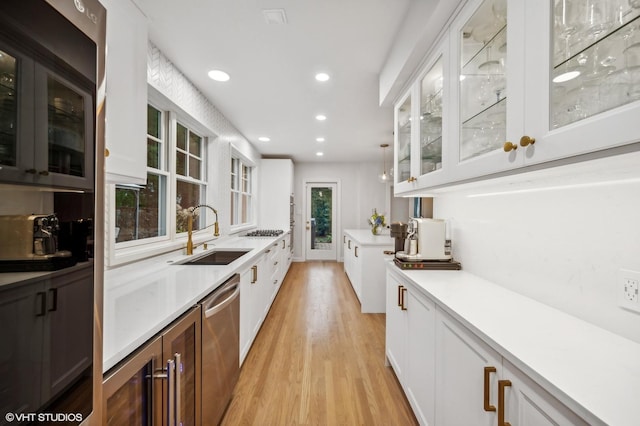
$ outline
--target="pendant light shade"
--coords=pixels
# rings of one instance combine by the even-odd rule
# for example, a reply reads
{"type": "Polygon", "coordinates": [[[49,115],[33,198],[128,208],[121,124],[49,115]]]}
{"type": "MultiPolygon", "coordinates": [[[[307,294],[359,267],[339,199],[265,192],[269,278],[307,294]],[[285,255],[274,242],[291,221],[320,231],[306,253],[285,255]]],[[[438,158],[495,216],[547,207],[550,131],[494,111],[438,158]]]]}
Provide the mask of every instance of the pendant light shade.
{"type": "Polygon", "coordinates": [[[382,148],[383,152],[383,168],[382,173],[378,175],[378,178],[381,183],[385,183],[390,182],[390,174],[387,172],[386,167],[386,157],[385,159],[386,148],[390,145],[388,144],[381,144],[380,147],[382,148]]]}

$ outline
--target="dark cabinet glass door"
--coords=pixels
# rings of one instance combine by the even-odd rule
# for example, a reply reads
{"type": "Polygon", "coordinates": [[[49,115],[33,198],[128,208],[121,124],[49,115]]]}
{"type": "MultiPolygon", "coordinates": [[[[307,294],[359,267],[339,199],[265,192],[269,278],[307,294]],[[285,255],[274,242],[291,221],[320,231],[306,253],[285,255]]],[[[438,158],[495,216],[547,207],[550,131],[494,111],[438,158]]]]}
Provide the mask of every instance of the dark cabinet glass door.
{"type": "Polygon", "coordinates": [[[17,95],[16,91],[17,77],[17,58],[0,49],[0,164],[15,167],[17,164],[17,95]]]}

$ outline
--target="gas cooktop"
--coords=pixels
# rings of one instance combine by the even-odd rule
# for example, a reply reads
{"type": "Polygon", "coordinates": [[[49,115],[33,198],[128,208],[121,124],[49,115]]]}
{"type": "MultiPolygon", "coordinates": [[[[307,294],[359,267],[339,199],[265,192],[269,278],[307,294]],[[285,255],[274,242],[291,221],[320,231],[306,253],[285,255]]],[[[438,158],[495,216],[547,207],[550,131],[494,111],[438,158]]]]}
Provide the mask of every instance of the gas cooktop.
{"type": "Polygon", "coordinates": [[[245,236],[250,237],[276,237],[284,233],[284,231],[282,230],[274,230],[259,229],[252,231],[248,232],[245,236]]]}

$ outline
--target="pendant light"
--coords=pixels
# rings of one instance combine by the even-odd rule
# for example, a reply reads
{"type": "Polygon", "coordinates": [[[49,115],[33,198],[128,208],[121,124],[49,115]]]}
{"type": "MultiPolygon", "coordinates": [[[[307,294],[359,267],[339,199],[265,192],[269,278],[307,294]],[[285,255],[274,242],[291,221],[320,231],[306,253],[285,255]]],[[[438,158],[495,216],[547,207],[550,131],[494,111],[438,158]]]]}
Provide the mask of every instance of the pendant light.
{"type": "Polygon", "coordinates": [[[390,144],[381,144],[380,147],[382,148],[383,152],[383,169],[382,173],[378,176],[379,181],[382,183],[386,183],[390,181],[390,175],[387,173],[386,168],[386,161],[385,157],[386,149],[389,145],[390,144]]]}

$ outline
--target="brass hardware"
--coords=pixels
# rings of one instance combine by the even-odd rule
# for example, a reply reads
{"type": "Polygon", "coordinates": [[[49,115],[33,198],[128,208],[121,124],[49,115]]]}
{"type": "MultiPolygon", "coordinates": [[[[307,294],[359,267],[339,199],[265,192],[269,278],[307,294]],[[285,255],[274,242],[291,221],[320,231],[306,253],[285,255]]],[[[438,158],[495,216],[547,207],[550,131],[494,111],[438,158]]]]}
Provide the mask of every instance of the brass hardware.
{"type": "Polygon", "coordinates": [[[105,157],[109,157],[110,153],[109,149],[105,148],[105,149],[104,153],[105,157]]]}
{"type": "Polygon", "coordinates": [[[208,245],[207,243],[203,243],[203,249],[206,250],[208,249],[208,245]]]}
{"type": "Polygon", "coordinates": [[[47,176],[49,175],[49,171],[45,170],[43,170],[38,173],[38,174],[42,176],[47,176]]]}
{"type": "Polygon", "coordinates": [[[520,140],[520,146],[524,147],[535,144],[535,139],[525,135],[526,136],[522,136],[520,140]]]}
{"type": "Polygon", "coordinates": [[[504,399],[505,395],[504,387],[511,387],[512,385],[511,380],[499,380],[498,383],[498,426],[511,426],[511,424],[505,421],[504,416],[505,418],[504,411],[505,411],[504,407],[505,403],[504,399]]]}
{"type": "Polygon", "coordinates": [[[411,177],[407,179],[408,184],[409,183],[413,182],[417,180],[415,177],[411,176],[411,177]]]}
{"type": "Polygon", "coordinates": [[[348,249],[351,249],[351,240],[349,240],[348,243],[348,249]]]}
{"type": "Polygon", "coordinates": [[[398,296],[397,298],[398,302],[398,306],[400,307],[402,306],[401,297],[402,297],[401,295],[403,286],[402,285],[398,285],[398,296]]]}
{"type": "Polygon", "coordinates": [[[192,241],[193,225],[193,213],[198,209],[202,207],[206,207],[213,211],[215,215],[214,230],[214,236],[219,236],[219,231],[218,214],[217,210],[210,206],[205,204],[201,204],[189,209],[189,213],[187,217],[187,231],[188,237],[186,249],[187,255],[192,255],[194,246],[192,241]]]}
{"type": "Polygon", "coordinates": [[[25,170],[25,173],[32,174],[36,174],[37,172],[37,170],[35,169],[29,169],[25,170]]]}
{"type": "Polygon", "coordinates": [[[509,152],[513,150],[516,150],[518,146],[517,145],[512,143],[513,142],[505,142],[503,146],[503,149],[505,152],[509,152]]]}
{"type": "Polygon", "coordinates": [[[346,242],[346,236],[343,235],[343,244],[347,243],[346,242]]]}
{"type": "Polygon", "coordinates": [[[306,224],[306,229],[309,230],[311,229],[310,225],[310,221],[308,221],[306,222],[307,226],[306,224]]]}
{"type": "Polygon", "coordinates": [[[405,300],[404,296],[407,289],[406,287],[403,287],[401,293],[401,310],[406,311],[407,309],[407,307],[405,305],[405,300]]]}
{"type": "Polygon", "coordinates": [[[355,257],[358,257],[358,246],[356,246],[355,249],[355,257]]]}
{"type": "Polygon", "coordinates": [[[286,245],[284,238],[282,241],[282,248],[285,249],[286,245]]]}
{"type": "Polygon", "coordinates": [[[490,377],[491,373],[495,373],[497,371],[495,367],[488,366],[484,368],[484,410],[488,412],[496,412],[496,407],[490,404],[490,377]]]}
{"type": "Polygon", "coordinates": [[[252,279],[251,284],[253,284],[257,282],[258,276],[258,269],[257,265],[253,265],[251,269],[252,269],[252,279]]]}

